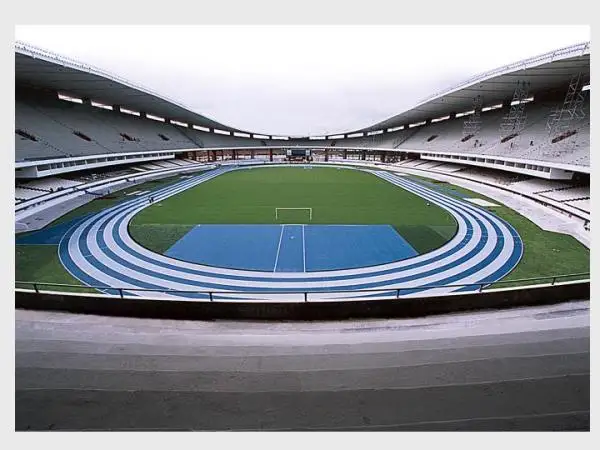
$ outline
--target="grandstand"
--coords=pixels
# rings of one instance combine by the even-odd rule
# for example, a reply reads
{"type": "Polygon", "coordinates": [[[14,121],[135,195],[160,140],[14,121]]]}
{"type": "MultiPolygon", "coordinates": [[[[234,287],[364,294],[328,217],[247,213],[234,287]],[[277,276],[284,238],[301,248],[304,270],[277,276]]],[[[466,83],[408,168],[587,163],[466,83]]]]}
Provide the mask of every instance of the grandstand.
{"type": "MultiPolygon", "coordinates": [[[[380,123],[334,135],[293,137],[261,134],[229,127],[115,74],[18,41],[15,46],[15,232],[19,273],[40,277],[16,280],[16,429],[355,430],[589,430],[589,261],[591,206],[590,177],[590,44],[585,42],[481,74],[434,95],[380,123]],[[429,249],[407,257],[310,271],[304,235],[313,232],[303,218],[309,209],[311,224],[333,226],[389,226],[393,214],[429,222],[405,224],[407,248],[421,244],[429,249]],[[245,267],[184,258],[209,245],[220,259],[229,235],[209,234],[184,242],[191,233],[208,232],[214,224],[251,227],[256,236],[270,235],[268,243],[258,247],[249,234],[240,237],[231,252],[245,267]],[[367,318],[371,320],[295,325],[294,320],[349,319],[367,318]],[[225,321],[247,319],[291,321],[278,326],[225,321]],[[333,198],[331,180],[356,191],[333,198]],[[277,210],[303,210],[286,224],[277,217],[277,210]],[[290,161],[287,154],[310,154],[311,164],[290,161]],[[402,191],[402,207],[391,212],[395,196],[402,191]],[[542,272],[552,265],[584,269],[542,272]],[[443,407],[430,408],[421,399],[443,403],[443,407]],[[269,270],[251,265],[263,257],[269,270]],[[280,180],[294,178],[296,192],[280,180]],[[167,253],[179,242],[182,253],[167,253]],[[205,217],[201,228],[194,213],[205,217]]],[[[376,244],[337,241],[339,234],[314,240],[323,254],[363,254],[376,244]]]]}

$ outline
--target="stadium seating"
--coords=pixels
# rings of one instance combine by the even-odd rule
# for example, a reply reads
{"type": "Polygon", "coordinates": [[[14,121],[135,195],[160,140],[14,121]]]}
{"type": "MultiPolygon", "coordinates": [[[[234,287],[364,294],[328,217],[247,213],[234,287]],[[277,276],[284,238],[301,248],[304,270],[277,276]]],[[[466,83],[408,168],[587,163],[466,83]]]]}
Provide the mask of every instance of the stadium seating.
{"type": "Polygon", "coordinates": [[[530,179],[531,177],[525,175],[490,169],[470,166],[459,172],[462,177],[468,177],[475,180],[495,184],[507,186],[521,181],[530,179]]]}
{"type": "Polygon", "coordinates": [[[55,177],[46,177],[46,178],[24,182],[19,182],[15,187],[15,198],[19,201],[27,200],[61,190],[80,185],[83,182],[55,177]]]}
{"type": "Polygon", "coordinates": [[[584,166],[589,166],[590,127],[590,109],[589,96],[584,103],[585,118],[571,122],[571,129],[578,131],[573,136],[552,144],[547,127],[548,116],[560,104],[556,102],[533,102],[526,105],[526,123],[518,138],[502,143],[500,129],[503,118],[508,112],[507,108],[492,110],[481,114],[481,128],[477,135],[463,142],[463,124],[468,117],[446,120],[428,125],[381,135],[347,139],[340,142],[342,146],[358,147],[393,148],[408,150],[431,151],[442,153],[478,154],[542,161],[560,162],[584,166]]]}
{"type": "Polygon", "coordinates": [[[590,189],[589,185],[584,187],[577,187],[562,189],[557,189],[539,194],[550,199],[562,202],[567,201],[581,200],[590,198],[590,189]]]}
{"type": "Polygon", "coordinates": [[[435,170],[439,172],[450,173],[458,172],[464,169],[464,166],[456,164],[450,164],[444,163],[435,167],[435,170]]]}
{"type": "Polygon", "coordinates": [[[591,211],[590,199],[588,198],[589,199],[573,200],[565,202],[568,205],[575,208],[580,209],[585,212],[590,213],[591,211]]]}
{"type": "MultiPolygon", "coordinates": [[[[15,134],[16,161],[102,154],[197,148],[224,148],[299,145],[330,147],[390,148],[448,153],[477,154],[507,157],[537,161],[552,161],[584,166],[589,166],[590,126],[589,114],[590,110],[589,95],[584,104],[585,118],[571,122],[571,129],[577,131],[573,135],[556,143],[552,143],[546,126],[549,115],[558,106],[558,102],[533,102],[526,105],[527,120],[524,128],[517,139],[501,142],[500,126],[508,108],[492,110],[481,114],[481,129],[475,137],[463,142],[463,123],[466,118],[450,119],[424,126],[420,126],[394,132],[362,137],[320,141],[304,139],[291,141],[251,139],[206,132],[90,106],[63,101],[48,96],[21,95],[18,90],[15,105],[16,136],[15,134]]],[[[408,167],[421,163],[409,162],[408,167]]]]}
{"type": "Polygon", "coordinates": [[[532,194],[571,186],[567,182],[563,182],[552,180],[540,179],[536,178],[532,178],[527,180],[523,181],[516,182],[512,184],[513,187],[519,189],[522,193],[532,194]]]}
{"type": "Polygon", "coordinates": [[[260,140],[219,135],[190,129],[175,125],[86,105],[41,97],[17,96],[15,104],[15,136],[16,161],[95,155],[100,154],[182,149],[183,148],[261,146],[260,140]],[[36,141],[31,140],[26,136],[32,136],[36,141]]]}

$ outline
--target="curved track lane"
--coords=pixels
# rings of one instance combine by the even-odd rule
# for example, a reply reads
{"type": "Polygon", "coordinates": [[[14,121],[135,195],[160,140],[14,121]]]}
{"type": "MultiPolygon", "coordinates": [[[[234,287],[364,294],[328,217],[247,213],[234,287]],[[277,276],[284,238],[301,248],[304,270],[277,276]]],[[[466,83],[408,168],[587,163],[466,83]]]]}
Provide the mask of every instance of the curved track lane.
{"type": "Polygon", "coordinates": [[[181,261],[152,252],[136,243],[128,233],[128,224],[137,213],[149,206],[148,199],[150,195],[157,201],[161,201],[220,175],[240,169],[219,169],[211,171],[114,206],[87,218],[69,230],[59,245],[59,256],[63,264],[71,274],[87,285],[102,287],[105,292],[115,294],[115,287],[123,288],[124,296],[149,295],[135,289],[153,289],[152,297],[202,299],[209,297],[206,291],[219,291],[213,298],[230,300],[241,299],[270,300],[276,292],[278,301],[298,301],[304,297],[296,292],[310,292],[313,299],[357,298],[395,296],[400,288],[400,296],[429,295],[478,289],[478,286],[455,286],[460,284],[477,283],[487,284],[499,280],[514,268],[522,256],[523,244],[517,232],[510,224],[484,209],[436,191],[411,180],[385,172],[365,170],[430,202],[449,212],[458,222],[458,231],[450,241],[432,252],[389,264],[352,269],[303,273],[293,272],[264,272],[226,269],[181,261]],[[383,290],[377,293],[361,291],[374,289],[383,290]]]}

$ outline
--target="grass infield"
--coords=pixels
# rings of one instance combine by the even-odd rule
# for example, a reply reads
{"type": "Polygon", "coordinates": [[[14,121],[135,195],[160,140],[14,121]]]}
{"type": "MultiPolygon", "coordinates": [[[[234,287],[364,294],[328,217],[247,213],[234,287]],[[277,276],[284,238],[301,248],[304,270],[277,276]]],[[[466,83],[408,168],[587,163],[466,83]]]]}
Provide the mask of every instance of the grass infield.
{"type": "Polygon", "coordinates": [[[130,225],[130,232],[133,238],[141,244],[156,251],[165,251],[196,224],[204,223],[223,224],[268,224],[291,223],[329,224],[390,224],[421,254],[439,247],[452,238],[456,232],[457,224],[451,215],[435,205],[428,205],[422,198],[373,175],[356,170],[329,168],[260,168],[229,172],[145,209],[135,216],[130,225]],[[312,221],[307,210],[280,210],[276,220],[274,208],[305,208],[312,207],[312,221]]]}

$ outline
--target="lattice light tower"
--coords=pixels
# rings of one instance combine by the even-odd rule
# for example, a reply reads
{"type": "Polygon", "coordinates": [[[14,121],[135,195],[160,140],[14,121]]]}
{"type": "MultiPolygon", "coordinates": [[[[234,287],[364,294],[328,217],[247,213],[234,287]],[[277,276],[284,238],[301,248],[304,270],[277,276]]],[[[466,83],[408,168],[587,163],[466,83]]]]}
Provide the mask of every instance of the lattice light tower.
{"type": "Polygon", "coordinates": [[[474,113],[468,116],[468,117],[463,123],[463,137],[472,136],[476,136],[481,128],[481,112],[483,103],[483,99],[481,95],[477,95],[473,100],[473,105],[472,109],[474,113]]]}
{"type": "Polygon", "coordinates": [[[547,127],[550,137],[553,138],[568,130],[574,120],[579,120],[585,118],[585,112],[583,108],[583,104],[585,99],[585,95],[581,88],[586,84],[582,73],[577,73],[571,77],[569,86],[562,105],[558,107],[548,116],[547,127]]]}
{"type": "Polygon", "coordinates": [[[509,112],[504,117],[500,126],[500,133],[503,139],[514,134],[516,136],[510,141],[517,145],[518,143],[519,133],[525,128],[526,118],[525,108],[526,104],[525,100],[528,98],[530,83],[528,82],[517,81],[516,87],[514,91],[509,112]]]}

